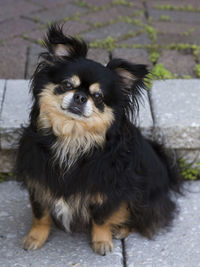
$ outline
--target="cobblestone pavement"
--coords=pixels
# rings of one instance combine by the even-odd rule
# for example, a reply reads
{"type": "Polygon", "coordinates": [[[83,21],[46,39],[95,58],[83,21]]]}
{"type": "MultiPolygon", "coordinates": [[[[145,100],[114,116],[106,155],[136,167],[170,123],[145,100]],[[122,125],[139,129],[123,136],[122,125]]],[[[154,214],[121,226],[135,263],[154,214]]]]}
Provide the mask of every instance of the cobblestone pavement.
{"type": "Polygon", "coordinates": [[[29,78],[37,61],[37,56],[38,52],[42,51],[42,39],[50,22],[54,21],[61,22],[65,22],[64,29],[66,33],[83,37],[90,42],[91,50],[88,56],[105,64],[108,59],[108,51],[112,51],[114,56],[122,57],[137,63],[146,63],[151,67],[158,78],[171,78],[175,77],[182,78],[198,77],[200,73],[200,27],[200,0],[194,0],[91,0],[4,0],[0,0],[0,55],[1,59],[0,74],[0,78],[29,78]]]}

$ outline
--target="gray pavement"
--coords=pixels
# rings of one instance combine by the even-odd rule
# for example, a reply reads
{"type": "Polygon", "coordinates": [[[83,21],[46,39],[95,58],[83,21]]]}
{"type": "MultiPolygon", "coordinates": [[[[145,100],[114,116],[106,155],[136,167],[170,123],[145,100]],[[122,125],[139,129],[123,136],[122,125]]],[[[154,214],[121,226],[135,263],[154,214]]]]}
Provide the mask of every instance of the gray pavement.
{"type": "Polygon", "coordinates": [[[29,252],[22,250],[20,246],[20,242],[23,237],[28,231],[31,225],[31,210],[26,190],[22,190],[16,182],[12,181],[0,183],[0,267],[36,267],[40,266],[45,267],[67,267],[73,266],[80,267],[85,266],[118,267],[122,266],[133,267],[181,267],[196,267],[200,266],[200,248],[199,244],[200,234],[200,200],[200,181],[185,184],[185,196],[178,199],[180,209],[180,213],[175,220],[173,226],[170,231],[164,231],[154,238],[154,240],[148,240],[134,233],[131,234],[125,241],[125,254],[122,253],[122,246],[121,242],[115,240],[114,245],[115,245],[113,253],[104,257],[94,254],[90,247],[90,243],[89,236],[81,233],[68,234],[54,228],[46,244],[40,250],[29,252]]]}

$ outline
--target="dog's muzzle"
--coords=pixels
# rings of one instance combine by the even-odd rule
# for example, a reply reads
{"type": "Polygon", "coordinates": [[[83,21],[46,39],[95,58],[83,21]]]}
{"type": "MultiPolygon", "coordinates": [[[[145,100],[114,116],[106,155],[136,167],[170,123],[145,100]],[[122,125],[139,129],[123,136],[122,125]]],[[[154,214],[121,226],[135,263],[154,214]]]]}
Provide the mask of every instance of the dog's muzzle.
{"type": "Polygon", "coordinates": [[[89,117],[91,115],[92,111],[92,105],[87,96],[84,92],[78,91],[74,93],[68,93],[63,99],[61,106],[62,109],[67,111],[67,112],[75,114],[81,116],[89,117]]]}

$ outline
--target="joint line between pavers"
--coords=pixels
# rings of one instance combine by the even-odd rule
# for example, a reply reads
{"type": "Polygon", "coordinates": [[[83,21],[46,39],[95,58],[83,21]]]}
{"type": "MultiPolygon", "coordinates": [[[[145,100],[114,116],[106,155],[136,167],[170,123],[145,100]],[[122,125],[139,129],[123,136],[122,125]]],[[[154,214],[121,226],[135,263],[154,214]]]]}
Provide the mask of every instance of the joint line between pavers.
{"type": "MultiPolygon", "coordinates": [[[[5,97],[6,92],[7,80],[5,80],[5,82],[3,90],[2,100],[0,104],[0,123],[2,119],[1,120],[2,116],[1,118],[3,110],[3,105],[5,97]]],[[[1,148],[1,132],[0,133],[0,150],[1,148]]],[[[1,126],[0,129],[1,130],[1,126]]]]}
{"type": "Polygon", "coordinates": [[[126,248],[125,239],[123,239],[121,240],[122,250],[122,257],[123,261],[122,264],[123,262],[123,267],[127,267],[127,261],[126,248]]]}
{"type": "Polygon", "coordinates": [[[30,48],[28,45],[26,52],[26,59],[24,73],[24,79],[27,79],[27,76],[28,72],[27,72],[29,61],[30,48]]]}
{"type": "Polygon", "coordinates": [[[153,103],[152,99],[151,94],[152,93],[148,92],[148,96],[150,109],[153,122],[153,129],[155,129],[155,122],[156,124],[155,119],[154,111],[153,107],[153,103]]]}

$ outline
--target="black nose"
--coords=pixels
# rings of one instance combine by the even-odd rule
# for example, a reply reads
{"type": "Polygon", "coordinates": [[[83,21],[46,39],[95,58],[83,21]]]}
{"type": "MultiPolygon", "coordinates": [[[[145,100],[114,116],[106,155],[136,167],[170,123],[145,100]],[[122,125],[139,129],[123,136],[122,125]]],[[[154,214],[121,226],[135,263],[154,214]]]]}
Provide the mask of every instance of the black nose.
{"type": "Polygon", "coordinates": [[[73,99],[74,97],[74,102],[77,104],[81,105],[85,103],[87,101],[87,97],[85,93],[81,92],[77,92],[75,93],[73,99]]]}

